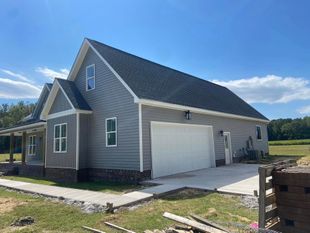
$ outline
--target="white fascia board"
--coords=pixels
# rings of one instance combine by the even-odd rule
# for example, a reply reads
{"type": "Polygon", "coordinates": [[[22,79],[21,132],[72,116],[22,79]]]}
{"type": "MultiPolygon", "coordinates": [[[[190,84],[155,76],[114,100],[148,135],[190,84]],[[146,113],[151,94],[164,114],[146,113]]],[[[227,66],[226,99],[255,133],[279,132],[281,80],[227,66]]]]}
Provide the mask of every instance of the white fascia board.
{"type": "Polygon", "coordinates": [[[55,80],[52,87],[52,88],[49,94],[45,104],[40,115],[40,119],[41,119],[45,120],[51,107],[53,102],[54,102],[54,100],[59,89],[59,85],[57,82],[57,85],[55,80]]]}
{"type": "Polygon", "coordinates": [[[168,103],[157,101],[145,99],[140,99],[137,103],[144,105],[157,107],[175,110],[186,111],[188,110],[195,113],[210,115],[222,117],[237,119],[243,120],[254,121],[259,122],[268,123],[271,121],[262,119],[249,117],[238,115],[226,113],[198,108],[181,105],[168,103]]]}
{"type": "Polygon", "coordinates": [[[81,65],[88,50],[89,46],[89,41],[88,43],[87,39],[84,39],[82,44],[77,55],[71,68],[67,79],[71,81],[73,81],[75,79],[81,65]]]}
{"type": "Polygon", "coordinates": [[[30,128],[40,127],[41,126],[45,126],[46,124],[46,122],[39,122],[35,123],[27,125],[16,127],[5,130],[0,131],[0,135],[10,132],[18,131],[23,130],[30,128]]]}

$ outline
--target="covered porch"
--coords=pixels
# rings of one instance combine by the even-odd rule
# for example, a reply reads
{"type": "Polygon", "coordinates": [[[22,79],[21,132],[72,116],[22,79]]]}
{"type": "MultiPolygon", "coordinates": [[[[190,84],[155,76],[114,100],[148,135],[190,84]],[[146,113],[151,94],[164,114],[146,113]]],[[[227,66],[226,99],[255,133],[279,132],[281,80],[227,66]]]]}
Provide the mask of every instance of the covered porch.
{"type": "Polygon", "coordinates": [[[0,130],[0,136],[9,136],[9,160],[1,163],[11,164],[15,164],[40,166],[44,166],[45,160],[46,133],[46,121],[37,121],[39,122],[34,122],[26,124],[20,125],[5,129],[0,130]],[[18,161],[14,159],[14,153],[16,150],[16,145],[15,140],[17,136],[21,137],[21,159],[22,160],[18,161]]]}

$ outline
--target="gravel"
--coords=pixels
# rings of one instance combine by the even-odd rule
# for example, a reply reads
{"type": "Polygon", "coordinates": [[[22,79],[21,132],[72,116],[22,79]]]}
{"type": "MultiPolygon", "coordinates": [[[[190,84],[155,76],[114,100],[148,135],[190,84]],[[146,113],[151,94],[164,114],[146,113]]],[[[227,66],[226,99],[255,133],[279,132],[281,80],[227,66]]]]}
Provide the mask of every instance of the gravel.
{"type": "Polygon", "coordinates": [[[253,209],[258,209],[259,205],[258,201],[258,197],[245,195],[246,196],[241,196],[240,198],[241,202],[241,206],[242,205],[248,208],[253,209]]]}

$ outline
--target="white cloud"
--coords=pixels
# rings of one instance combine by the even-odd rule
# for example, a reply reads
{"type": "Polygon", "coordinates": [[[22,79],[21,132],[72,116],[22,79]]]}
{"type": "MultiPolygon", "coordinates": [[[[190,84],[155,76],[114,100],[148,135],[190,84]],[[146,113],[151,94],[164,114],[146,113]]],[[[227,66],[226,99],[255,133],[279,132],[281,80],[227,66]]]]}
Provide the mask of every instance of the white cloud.
{"type": "Polygon", "coordinates": [[[65,69],[60,69],[59,71],[53,70],[46,67],[37,67],[36,70],[36,72],[38,72],[42,74],[46,77],[50,78],[52,80],[55,78],[59,78],[66,79],[69,73],[69,70],[64,68],[65,69]]]}
{"type": "Polygon", "coordinates": [[[309,106],[305,106],[299,109],[298,111],[300,114],[304,114],[305,115],[310,114],[310,104],[309,106]]]}
{"type": "Polygon", "coordinates": [[[274,75],[268,75],[264,77],[251,77],[253,78],[235,80],[225,81],[213,80],[213,82],[226,87],[230,89],[249,103],[266,103],[270,104],[277,103],[287,103],[296,100],[310,100],[310,82],[304,78],[290,77],[282,77],[274,75]]]}
{"type": "Polygon", "coordinates": [[[32,83],[34,82],[25,76],[17,73],[15,73],[9,70],[3,69],[1,69],[1,71],[9,75],[17,78],[21,80],[27,82],[32,83]]]}
{"type": "Polygon", "coordinates": [[[16,81],[4,78],[0,78],[0,98],[12,99],[33,98],[38,98],[40,94],[41,90],[41,88],[32,84],[25,82],[20,81],[16,81]]]}

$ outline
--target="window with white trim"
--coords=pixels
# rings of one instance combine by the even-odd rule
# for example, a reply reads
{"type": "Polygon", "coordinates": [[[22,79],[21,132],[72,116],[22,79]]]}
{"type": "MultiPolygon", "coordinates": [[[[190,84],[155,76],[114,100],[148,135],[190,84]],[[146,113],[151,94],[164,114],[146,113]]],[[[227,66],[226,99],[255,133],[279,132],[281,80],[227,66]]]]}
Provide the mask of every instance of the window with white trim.
{"type": "Polygon", "coordinates": [[[29,137],[29,142],[28,151],[28,155],[35,155],[36,151],[36,136],[34,135],[30,136],[29,137]]]}
{"type": "Polygon", "coordinates": [[[93,64],[86,67],[86,91],[92,90],[95,89],[95,64],[93,64]]]}
{"type": "Polygon", "coordinates": [[[63,153],[67,152],[67,123],[62,123],[64,124],[60,124],[54,125],[54,152],[57,153],[63,153]]]}
{"type": "Polygon", "coordinates": [[[261,126],[257,125],[256,128],[256,136],[257,140],[262,140],[262,135],[261,126]]]}
{"type": "Polygon", "coordinates": [[[106,119],[106,147],[113,147],[117,146],[117,118],[115,117],[111,118],[106,119]]]}

